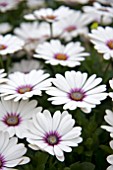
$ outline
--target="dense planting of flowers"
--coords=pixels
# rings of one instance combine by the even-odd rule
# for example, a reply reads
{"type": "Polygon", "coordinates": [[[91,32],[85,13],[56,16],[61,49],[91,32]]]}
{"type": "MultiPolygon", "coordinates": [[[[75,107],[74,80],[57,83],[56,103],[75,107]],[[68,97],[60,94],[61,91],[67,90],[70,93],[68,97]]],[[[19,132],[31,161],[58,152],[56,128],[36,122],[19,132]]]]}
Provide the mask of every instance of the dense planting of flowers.
{"type": "Polygon", "coordinates": [[[113,0],[0,0],[0,170],[113,170],[113,0]]]}

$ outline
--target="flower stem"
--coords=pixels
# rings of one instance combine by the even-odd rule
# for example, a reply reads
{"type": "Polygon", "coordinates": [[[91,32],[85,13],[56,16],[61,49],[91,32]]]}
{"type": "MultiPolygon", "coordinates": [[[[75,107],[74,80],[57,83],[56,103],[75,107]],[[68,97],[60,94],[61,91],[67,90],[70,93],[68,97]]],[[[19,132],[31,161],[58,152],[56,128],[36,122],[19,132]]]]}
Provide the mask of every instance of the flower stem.
{"type": "Polygon", "coordinates": [[[4,68],[4,64],[2,56],[0,54],[0,68],[4,68]]]}
{"type": "Polygon", "coordinates": [[[110,59],[108,63],[106,69],[105,67],[104,76],[106,74],[108,70],[111,63],[112,63],[112,59],[110,59]]]}
{"type": "Polygon", "coordinates": [[[52,39],[53,37],[53,25],[50,21],[49,25],[50,23],[50,35],[52,39]]]}

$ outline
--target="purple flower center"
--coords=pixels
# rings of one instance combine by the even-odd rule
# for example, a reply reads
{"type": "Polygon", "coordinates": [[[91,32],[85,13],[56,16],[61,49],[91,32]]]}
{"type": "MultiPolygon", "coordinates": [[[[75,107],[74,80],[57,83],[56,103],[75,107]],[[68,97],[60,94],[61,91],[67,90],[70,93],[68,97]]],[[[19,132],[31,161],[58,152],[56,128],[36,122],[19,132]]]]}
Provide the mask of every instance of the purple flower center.
{"type": "Polygon", "coordinates": [[[76,26],[67,26],[69,27],[65,28],[65,31],[70,32],[71,32],[77,29],[76,26]]]}
{"type": "Polygon", "coordinates": [[[59,143],[61,140],[61,136],[56,132],[49,132],[51,133],[47,133],[44,138],[44,141],[50,145],[53,146],[59,144],[59,143]]]}
{"type": "Polygon", "coordinates": [[[32,90],[33,87],[29,85],[22,85],[24,86],[20,86],[17,90],[18,93],[23,94],[27,92],[33,91],[32,90]]]}
{"type": "Polygon", "coordinates": [[[21,120],[20,116],[15,114],[16,113],[12,114],[14,113],[9,114],[9,113],[6,115],[5,116],[3,119],[3,122],[9,126],[16,126],[20,124],[21,120]]]}
{"type": "Polygon", "coordinates": [[[55,59],[60,60],[67,60],[67,58],[68,58],[66,54],[58,53],[59,54],[55,54],[55,59]]]}
{"type": "Polygon", "coordinates": [[[106,7],[101,7],[103,8],[98,8],[98,11],[106,12],[110,12],[109,11],[106,7]]]}
{"type": "Polygon", "coordinates": [[[85,96],[86,96],[84,92],[80,89],[74,89],[76,90],[71,90],[73,91],[69,94],[69,98],[72,100],[77,101],[82,101],[85,96]]]}
{"type": "Polygon", "coordinates": [[[4,157],[0,154],[0,170],[2,170],[3,166],[4,168],[5,161],[4,157]]]}
{"type": "Polygon", "coordinates": [[[106,44],[112,51],[113,49],[113,40],[109,40],[109,42],[108,40],[106,44]]]}
{"type": "Polygon", "coordinates": [[[8,5],[6,2],[2,2],[1,4],[0,2],[0,6],[5,7],[8,5]]]}
{"type": "Polygon", "coordinates": [[[0,44],[0,50],[3,50],[7,48],[7,46],[2,44],[0,44]]]}

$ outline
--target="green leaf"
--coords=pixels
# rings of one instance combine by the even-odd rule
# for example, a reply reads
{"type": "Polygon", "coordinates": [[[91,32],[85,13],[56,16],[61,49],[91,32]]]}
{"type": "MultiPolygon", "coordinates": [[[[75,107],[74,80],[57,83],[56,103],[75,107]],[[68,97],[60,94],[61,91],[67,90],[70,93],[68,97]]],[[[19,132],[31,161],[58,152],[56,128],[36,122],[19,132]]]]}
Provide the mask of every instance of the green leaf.
{"type": "Polygon", "coordinates": [[[63,169],[65,170],[72,170],[68,167],[67,167],[65,168],[63,169]]]}
{"type": "Polygon", "coordinates": [[[105,151],[105,152],[109,154],[113,154],[113,150],[108,146],[104,145],[100,145],[100,148],[105,151]]]}
{"type": "Polygon", "coordinates": [[[85,162],[81,163],[77,162],[78,163],[75,163],[70,166],[71,170],[94,170],[95,169],[95,165],[89,162],[85,162]]]}

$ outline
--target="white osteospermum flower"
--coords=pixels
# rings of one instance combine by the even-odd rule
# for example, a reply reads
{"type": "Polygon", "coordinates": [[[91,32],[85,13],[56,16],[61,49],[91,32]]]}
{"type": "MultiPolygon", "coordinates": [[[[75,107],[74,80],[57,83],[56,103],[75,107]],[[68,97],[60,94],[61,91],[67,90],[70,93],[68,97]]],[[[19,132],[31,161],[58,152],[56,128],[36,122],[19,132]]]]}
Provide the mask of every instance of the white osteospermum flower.
{"type": "MultiPolygon", "coordinates": [[[[107,162],[111,164],[107,169],[108,170],[113,170],[113,153],[111,156],[110,154],[107,158],[107,162]]],[[[113,151],[113,140],[111,141],[110,142],[110,146],[113,151]]]]}
{"type": "Polygon", "coordinates": [[[92,21],[96,21],[100,23],[106,24],[110,24],[112,22],[113,18],[113,9],[112,7],[104,6],[97,2],[96,2],[92,5],[94,6],[85,6],[83,7],[83,11],[88,14],[89,14],[89,17],[92,17],[92,21]]]}
{"type": "Polygon", "coordinates": [[[33,14],[29,14],[24,16],[26,20],[27,19],[34,20],[38,19],[40,20],[44,20],[48,22],[53,22],[61,19],[64,18],[69,15],[74,11],[72,10],[68,7],[62,6],[61,5],[58,9],[54,10],[51,8],[42,8],[33,12],[33,14]]]}
{"type": "Polygon", "coordinates": [[[6,82],[8,80],[4,77],[6,77],[7,73],[3,72],[6,71],[4,69],[0,69],[0,83],[6,82]]]}
{"type": "MultiPolygon", "coordinates": [[[[113,79],[111,80],[109,80],[110,87],[113,89],[113,79]]],[[[113,92],[109,92],[109,95],[112,99],[113,102],[113,92]]]]}
{"type": "Polygon", "coordinates": [[[26,125],[33,116],[35,114],[41,111],[42,109],[41,107],[37,107],[36,109],[37,102],[36,100],[28,101],[29,100],[23,101],[23,100],[19,102],[14,102],[13,100],[7,101],[6,101],[2,98],[1,97],[0,106],[1,113],[0,116],[0,131],[6,131],[8,132],[10,137],[14,136],[15,135],[19,138],[24,138],[23,132],[24,133],[26,133],[26,125]]]}
{"type": "Polygon", "coordinates": [[[21,0],[0,0],[0,10],[1,12],[5,12],[9,10],[15,9],[20,1],[21,0]]]}
{"type": "Polygon", "coordinates": [[[99,27],[95,30],[94,28],[90,34],[89,33],[90,40],[94,45],[94,47],[98,52],[103,54],[104,59],[109,60],[107,59],[113,58],[113,29],[112,27],[108,27],[108,26],[104,28],[103,27],[99,27]]]}
{"type": "Polygon", "coordinates": [[[21,99],[25,100],[33,96],[33,95],[37,95],[41,96],[41,91],[44,90],[45,90],[51,85],[50,80],[51,79],[46,79],[50,76],[49,75],[48,73],[45,73],[45,75],[43,70],[33,70],[27,74],[21,73],[22,72],[17,72],[10,74],[9,73],[8,79],[6,84],[4,84],[0,85],[0,90],[1,96],[5,96],[5,98],[3,99],[7,100],[14,99],[14,101],[17,101],[21,99]]]}
{"type": "Polygon", "coordinates": [[[113,137],[113,112],[110,110],[106,110],[105,113],[106,111],[106,115],[104,117],[105,121],[110,125],[103,125],[100,127],[104,129],[109,132],[110,132],[110,136],[113,137]]]}
{"type": "Polygon", "coordinates": [[[37,150],[40,149],[47,152],[52,155],[55,155],[58,160],[60,161],[64,161],[64,155],[63,151],[67,152],[71,152],[72,151],[71,147],[77,147],[80,142],[82,142],[82,138],[80,137],[82,128],[78,126],[74,127],[75,121],[70,114],[66,111],[65,110],[62,114],[60,111],[56,111],[52,117],[49,111],[47,110],[46,109],[43,113],[39,113],[35,115],[34,114],[33,121],[31,121],[30,127],[28,130],[28,134],[26,134],[27,138],[27,140],[30,144],[29,146],[33,149],[37,150]]]}
{"type": "Polygon", "coordinates": [[[21,60],[21,62],[18,62],[14,63],[13,67],[9,70],[10,74],[12,72],[17,72],[17,71],[25,73],[25,74],[30,72],[31,71],[35,69],[36,70],[42,69],[43,66],[39,61],[31,59],[29,60],[22,59],[24,60],[21,60]]]}
{"type": "Polygon", "coordinates": [[[4,55],[11,54],[19,50],[21,50],[24,44],[24,41],[23,41],[16,36],[9,34],[8,34],[4,36],[0,35],[0,55],[4,55]]]}
{"type": "Polygon", "coordinates": [[[54,96],[48,99],[50,102],[51,100],[53,105],[59,105],[64,104],[63,109],[67,109],[74,110],[78,107],[84,112],[87,113],[91,112],[91,109],[97,107],[95,106],[101,103],[100,101],[105,99],[107,97],[107,93],[103,93],[106,89],[106,85],[99,85],[102,80],[102,78],[96,78],[96,76],[95,74],[91,76],[88,79],[88,74],[86,73],[77,72],[73,71],[66,71],[65,73],[65,77],[60,74],[56,74],[56,78],[53,78],[52,82],[55,86],[56,87],[51,87],[45,92],[48,94],[52,96],[54,96]],[[98,85],[100,86],[97,86],[98,85]]]}
{"type": "Polygon", "coordinates": [[[108,6],[104,6],[97,2],[93,3],[93,6],[84,6],[83,8],[85,12],[91,12],[95,14],[98,14],[103,17],[104,16],[113,17],[113,8],[108,6]]]}
{"type": "Polygon", "coordinates": [[[0,169],[3,170],[17,170],[12,168],[18,165],[22,165],[28,163],[30,161],[29,157],[24,156],[24,155],[27,151],[27,150],[23,143],[21,143],[17,144],[18,140],[16,137],[10,138],[9,139],[9,135],[8,132],[2,132],[1,130],[0,135],[0,169]]]}
{"type": "Polygon", "coordinates": [[[74,11],[73,13],[61,20],[56,22],[57,23],[53,23],[53,33],[55,32],[59,32],[60,37],[66,40],[66,41],[70,41],[73,38],[78,36],[79,35],[86,35],[88,33],[88,29],[87,26],[91,21],[90,17],[86,14],[84,14],[79,11],[74,11]]]}
{"type": "Polygon", "coordinates": [[[51,63],[49,64],[55,65],[59,64],[65,66],[72,67],[76,67],[74,66],[80,65],[80,61],[83,61],[85,56],[87,56],[90,54],[85,52],[84,51],[84,46],[83,48],[80,44],[80,42],[72,43],[74,42],[69,43],[66,45],[60,44],[62,43],[58,40],[51,40],[49,44],[49,42],[44,42],[44,43],[39,45],[36,50],[37,55],[36,53],[34,56],[34,57],[39,58],[45,59],[46,61],[46,63],[51,63]]]}
{"type": "Polygon", "coordinates": [[[9,23],[5,22],[4,23],[0,23],[0,34],[4,34],[10,31],[11,31],[12,27],[9,23]]]}
{"type": "Polygon", "coordinates": [[[19,28],[15,28],[14,31],[15,34],[21,39],[25,42],[24,48],[28,51],[30,50],[34,50],[40,42],[44,42],[43,41],[48,39],[50,36],[50,27],[48,23],[42,22],[41,24],[37,22],[31,22],[25,23],[26,22],[22,23],[21,24],[19,28]]]}

